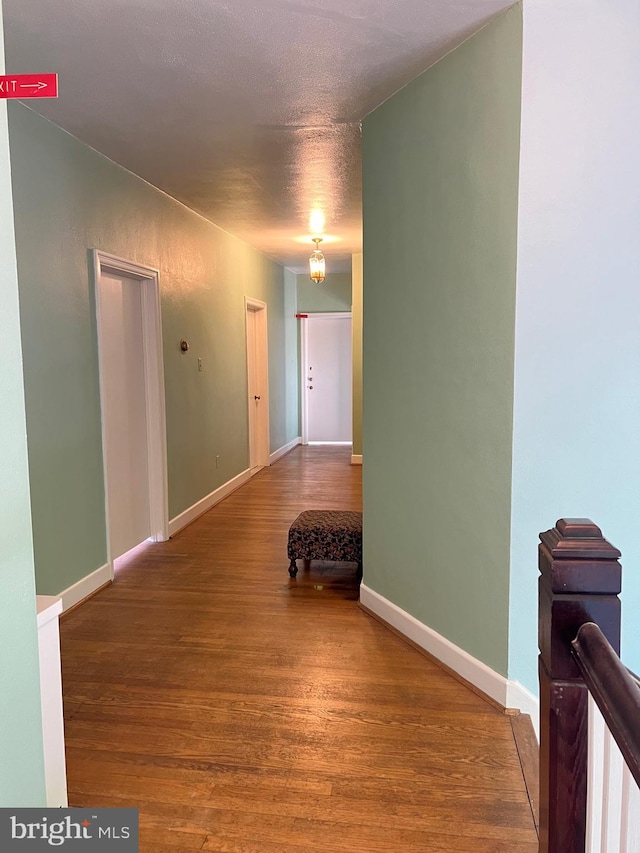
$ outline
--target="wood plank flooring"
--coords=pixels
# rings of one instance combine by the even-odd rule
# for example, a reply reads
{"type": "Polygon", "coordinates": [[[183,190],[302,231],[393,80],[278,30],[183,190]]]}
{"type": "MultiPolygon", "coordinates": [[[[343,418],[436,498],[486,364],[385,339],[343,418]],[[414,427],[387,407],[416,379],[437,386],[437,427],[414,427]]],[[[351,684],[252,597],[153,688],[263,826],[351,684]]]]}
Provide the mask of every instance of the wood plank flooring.
{"type": "Polygon", "coordinates": [[[61,629],[69,791],[72,806],[139,806],[142,853],[204,850],[232,853],[307,853],[319,850],[340,853],[402,853],[448,851],[459,853],[537,853],[537,840],[510,720],[359,609],[354,565],[312,564],[311,570],[289,579],[286,546],[288,527],[299,512],[312,508],[361,508],[361,468],[349,466],[349,448],[298,448],[169,541],[144,548],[118,570],[115,583],[63,619],[61,629]]]}

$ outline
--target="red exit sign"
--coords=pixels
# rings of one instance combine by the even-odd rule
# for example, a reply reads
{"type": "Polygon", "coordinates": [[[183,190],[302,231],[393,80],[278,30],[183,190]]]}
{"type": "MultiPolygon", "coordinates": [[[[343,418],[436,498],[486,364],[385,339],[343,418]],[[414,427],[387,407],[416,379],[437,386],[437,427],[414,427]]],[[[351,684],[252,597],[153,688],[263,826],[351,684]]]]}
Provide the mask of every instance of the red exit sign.
{"type": "Polygon", "coordinates": [[[0,76],[0,99],[58,98],[58,74],[30,74],[26,75],[0,76]]]}

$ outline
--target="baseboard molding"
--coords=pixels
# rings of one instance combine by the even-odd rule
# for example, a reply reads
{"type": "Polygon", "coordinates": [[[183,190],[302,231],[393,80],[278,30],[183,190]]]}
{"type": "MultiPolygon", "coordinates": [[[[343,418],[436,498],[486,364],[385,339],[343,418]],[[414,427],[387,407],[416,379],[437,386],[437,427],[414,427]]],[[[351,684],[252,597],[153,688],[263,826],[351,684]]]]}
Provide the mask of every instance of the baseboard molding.
{"type": "Polygon", "coordinates": [[[507,681],[507,707],[518,709],[521,714],[525,714],[530,716],[532,726],[539,741],[539,700],[530,691],[517,681],[507,681]]]}
{"type": "Polygon", "coordinates": [[[294,448],[302,443],[302,438],[299,436],[277,450],[270,454],[269,461],[270,465],[272,465],[285,455],[293,450],[294,448]]]}
{"type": "Polygon", "coordinates": [[[203,498],[174,518],[169,523],[169,535],[173,536],[197,519],[200,516],[227,497],[251,479],[258,469],[251,470],[247,469],[227,482],[203,498]]]}
{"type": "Polygon", "coordinates": [[[356,454],[351,456],[351,465],[362,465],[363,463],[363,458],[361,454],[356,454]]]}
{"type": "Polygon", "coordinates": [[[80,580],[59,594],[62,604],[62,612],[65,613],[96,593],[103,587],[111,583],[113,579],[112,567],[109,563],[101,567],[80,580]]]}
{"type": "Polygon", "coordinates": [[[519,683],[510,681],[393,603],[369,588],[363,583],[360,587],[360,603],[365,609],[385,623],[416,646],[438,661],[455,675],[503,709],[512,709],[531,715],[532,721],[536,727],[538,716],[536,698],[519,683]]]}

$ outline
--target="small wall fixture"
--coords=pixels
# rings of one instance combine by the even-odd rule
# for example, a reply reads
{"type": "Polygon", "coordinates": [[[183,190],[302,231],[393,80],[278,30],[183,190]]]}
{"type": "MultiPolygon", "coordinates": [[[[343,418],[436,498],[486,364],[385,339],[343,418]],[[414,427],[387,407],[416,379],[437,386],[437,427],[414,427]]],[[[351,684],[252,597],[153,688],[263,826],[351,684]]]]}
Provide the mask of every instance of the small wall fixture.
{"type": "Polygon", "coordinates": [[[319,245],[322,241],[322,238],[314,236],[313,241],[316,245],[315,249],[312,253],[309,260],[310,268],[310,278],[314,283],[319,284],[325,280],[325,259],[323,253],[319,250],[319,245]]]}

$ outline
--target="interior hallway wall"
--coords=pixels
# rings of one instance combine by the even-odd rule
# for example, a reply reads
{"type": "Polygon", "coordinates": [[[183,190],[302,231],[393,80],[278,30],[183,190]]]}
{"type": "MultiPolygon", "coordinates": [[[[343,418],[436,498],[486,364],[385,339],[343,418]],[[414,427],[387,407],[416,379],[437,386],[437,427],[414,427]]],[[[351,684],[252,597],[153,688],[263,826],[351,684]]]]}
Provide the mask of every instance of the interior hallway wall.
{"type": "Polygon", "coordinates": [[[248,467],[247,390],[244,295],[267,301],[269,329],[271,452],[299,435],[294,427],[297,398],[290,370],[297,361],[292,317],[287,314],[294,298],[291,280],[285,288],[284,269],[18,103],[11,105],[9,119],[24,358],[28,443],[38,592],[58,593],[107,562],[95,311],[89,269],[89,249],[96,248],[160,270],[167,415],[170,517],[174,517],[248,467]],[[179,339],[189,340],[190,352],[181,354],[179,339]],[[204,371],[197,372],[197,357],[203,358],[204,371]],[[220,455],[220,468],[215,468],[215,456],[220,455]]]}
{"type": "Polygon", "coordinates": [[[347,312],[351,311],[352,294],[351,289],[351,273],[329,273],[322,284],[314,284],[306,273],[297,275],[297,291],[298,311],[302,313],[327,312],[347,312]]]}
{"type": "Polygon", "coordinates": [[[284,308],[286,375],[285,395],[286,427],[286,435],[292,438],[301,436],[301,419],[300,396],[301,388],[300,365],[300,337],[299,323],[296,317],[297,309],[297,275],[285,268],[284,275],[285,301],[284,308]]]}
{"type": "Polygon", "coordinates": [[[524,7],[523,98],[518,257],[514,437],[510,653],[509,676],[537,693],[537,535],[563,516],[591,517],[623,554],[623,658],[632,669],[640,670],[640,539],[638,528],[640,497],[640,165],[637,142],[640,137],[640,4],[635,0],[526,0],[524,7]]]}
{"type": "Polygon", "coordinates": [[[508,660],[511,461],[522,23],[521,7],[513,7],[378,108],[363,121],[364,289],[364,582],[368,587],[506,677],[508,660]]]}
{"type": "MultiPolygon", "coordinates": [[[[20,334],[18,290],[6,102],[0,104],[0,304],[0,401],[0,539],[0,670],[2,674],[2,689],[0,695],[0,807],[40,807],[46,804],[40,695],[33,550],[26,437],[24,389],[20,334]]],[[[2,35],[2,9],[0,4],[0,73],[4,74],[4,43],[2,35]]]]}

